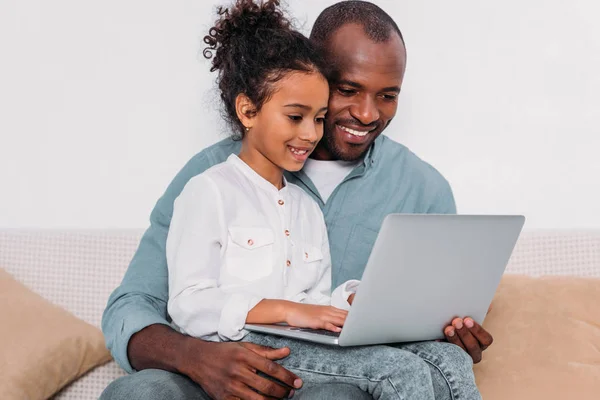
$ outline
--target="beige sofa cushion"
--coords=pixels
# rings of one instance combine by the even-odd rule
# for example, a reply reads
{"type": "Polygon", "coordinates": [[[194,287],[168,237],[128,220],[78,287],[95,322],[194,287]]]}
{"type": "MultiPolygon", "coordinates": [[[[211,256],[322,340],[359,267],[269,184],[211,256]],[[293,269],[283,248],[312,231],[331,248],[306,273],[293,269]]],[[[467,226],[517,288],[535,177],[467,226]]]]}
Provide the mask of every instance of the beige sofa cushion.
{"type": "Polygon", "coordinates": [[[66,385],[94,367],[110,360],[110,356],[105,347],[103,337],[99,329],[76,318],[66,311],[48,302],[11,277],[8,273],[0,268],[0,396],[3,400],[16,399],[45,399],[50,397],[66,385]]]}
{"type": "Polygon", "coordinates": [[[505,275],[495,297],[492,310],[484,322],[484,327],[494,335],[494,343],[484,354],[483,361],[474,367],[478,385],[485,400],[526,399],[576,399],[581,400],[598,398],[600,391],[600,278],[550,277],[536,278],[514,275],[505,275]]]}

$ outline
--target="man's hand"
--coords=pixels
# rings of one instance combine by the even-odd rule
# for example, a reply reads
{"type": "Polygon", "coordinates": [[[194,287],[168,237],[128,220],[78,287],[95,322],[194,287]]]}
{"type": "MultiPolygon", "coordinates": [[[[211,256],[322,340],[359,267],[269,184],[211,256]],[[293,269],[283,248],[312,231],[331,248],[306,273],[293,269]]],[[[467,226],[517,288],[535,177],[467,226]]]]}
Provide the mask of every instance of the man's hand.
{"type": "Polygon", "coordinates": [[[491,335],[471,318],[467,317],[468,318],[456,318],[443,330],[447,341],[460,347],[470,355],[474,363],[479,363],[482,358],[482,352],[492,344],[493,340],[491,335]]]}
{"type": "Polygon", "coordinates": [[[232,399],[257,400],[288,397],[294,388],[299,389],[302,385],[302,381],[295,375],[273,361],[289,356],[289,348],[274,349],[250,343],[227,342],[223,343],[204,342],[197,339],[190,338],[187,348],[187,357],[183,358],[180,371],[199,384],[211,398],[218,400],[232,399]],[[258,375],[257,372],[261,372],[281,382],[281,384],[258,375]]]}
{"type": "Polygon", "coordinates": [[[289,356],[289,348],[274,349],[249,343],[227,342],[209,342],[183,335],[166,325],[156,324],[147,327],[132,336],[128,346],[128,356],[132,366],[138,370],[153,368],[179,373],[187,376],[202,387],[215,400],[228,400],[232,399],[251,400],[278,399],[288,397],[293,390],[302,387],[302,381],[294,374],[273,361],[289,356]],[[275,382],[257,375],[259,371],[280,382],[275,382]]]}

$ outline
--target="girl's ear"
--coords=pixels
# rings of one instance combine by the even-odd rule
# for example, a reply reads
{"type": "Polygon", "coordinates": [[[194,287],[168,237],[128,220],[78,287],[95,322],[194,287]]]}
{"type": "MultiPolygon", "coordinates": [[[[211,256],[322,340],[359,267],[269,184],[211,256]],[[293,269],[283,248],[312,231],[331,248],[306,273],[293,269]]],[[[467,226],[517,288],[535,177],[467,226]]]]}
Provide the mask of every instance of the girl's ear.
{"type": "Polygon", "coordinates": [[[255,105],[253,103],[245,94],[241,93],[236,98],[235,107],[236,105],[236,113],[238,118],[244,126],[248,129],[252,128],[256,114],[257,114],[255,105]]]}

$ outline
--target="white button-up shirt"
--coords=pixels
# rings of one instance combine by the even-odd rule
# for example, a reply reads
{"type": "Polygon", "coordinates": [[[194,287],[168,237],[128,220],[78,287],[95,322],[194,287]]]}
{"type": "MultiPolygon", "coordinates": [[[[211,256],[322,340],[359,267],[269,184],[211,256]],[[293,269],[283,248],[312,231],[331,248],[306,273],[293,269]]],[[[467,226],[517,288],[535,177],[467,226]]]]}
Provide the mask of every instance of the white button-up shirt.
{"type": "Polygon", "coordinates": [[[318,205],[301,188],[286,182],[281,191],[263,178],[235,155],[231,155],[226,162],[212,167],[189,181],[175,202],[166,248],[169,277],[169,292],[168,311],[173,321],[184,333],[207,340],[239,340],[248,333],[243,328],[249,311],[263,299],[279,299],[349,309],[347,298],[358,286],[359,281],[348,281],[331,293],[331,262],[325,221],[318,205]]]}

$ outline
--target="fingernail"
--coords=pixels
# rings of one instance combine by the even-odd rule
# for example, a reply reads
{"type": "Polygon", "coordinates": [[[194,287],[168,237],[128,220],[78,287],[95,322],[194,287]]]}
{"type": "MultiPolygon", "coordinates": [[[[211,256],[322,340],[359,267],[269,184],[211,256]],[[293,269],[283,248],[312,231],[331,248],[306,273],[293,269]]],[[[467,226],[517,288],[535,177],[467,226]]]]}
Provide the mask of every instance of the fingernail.
{"type": "Polygon", "coordinates": [[[449,337],[453,337],[455,334],[455,333],[454,329],[449,329],[451,330],[448,330],[447,334],[449,337]]]}
{"type": "Polygon", "coordinates": [[[472,319],[465,319],[464,322],[468,329],[473,328],[474,324],[472,319]]]}
{"type": "Polygon", "coordinates": [[[294,397],[295,393],[294,389],[293,391],[292,389],[289,394],[288,398],[290,398],[294,397]]]}
{"type": "Polygon", "coordinates": [[[463,321],[459,319],[458,319],[454,325],[456,329],[461,329],[463,326],[463,321]]]}
{"type": "Polygon", "coordinates": [[[301,388],[301,387],[303,383],[301,379],[296,379],[294,382],[294,387],[298,389],[301,388]]]}

